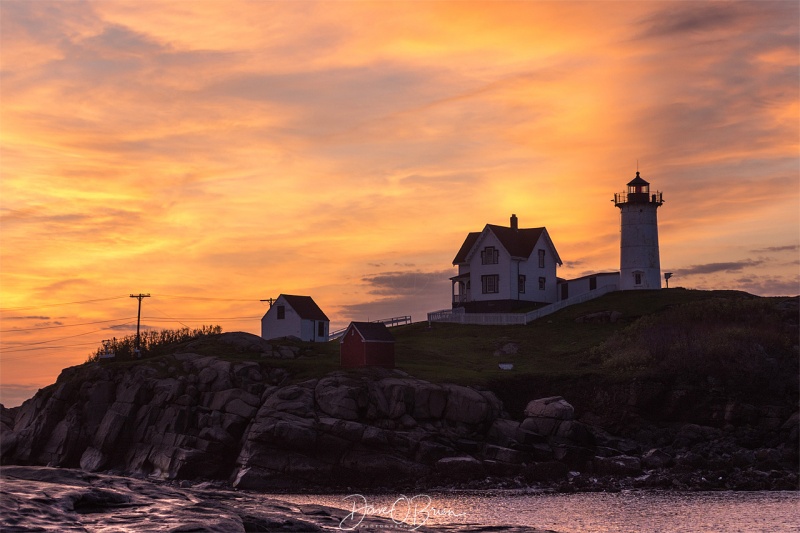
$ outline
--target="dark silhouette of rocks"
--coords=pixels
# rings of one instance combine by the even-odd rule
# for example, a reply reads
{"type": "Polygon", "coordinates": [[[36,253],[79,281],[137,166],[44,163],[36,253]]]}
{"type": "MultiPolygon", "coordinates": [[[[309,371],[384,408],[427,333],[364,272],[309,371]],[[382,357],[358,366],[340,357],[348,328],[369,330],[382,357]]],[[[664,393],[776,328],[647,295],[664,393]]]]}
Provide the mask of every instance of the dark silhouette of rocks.
{"type": "MultiPolygon", "coordinates": [[[[161,480],[218,480],[238,489],[272,490],[379,489],[494,486],[511,488],[533,484],[560,490],[610,490],[635,487],[761,490],[797,488],[798,414],[786,406],[759,406],[729,401],[721,413],[716,407],[706,418],[718,425],[646,420],[628,415],[623,422],[611,420],[623,404],[629,407],[639,400],[623,395],[599,415],[576,407],[560,395],[529,400],[522,420],[513,420],[494,392],[460,385],[430,383],[397,370],[375,369],[333,373],[297,383],[268,356],[258,361],[234,361],[192,353],[177,354],[121,364],[89,364],[65,369],[54,385],[43,389],[17,409],[0,409],[0,447],[3,464],[54,466],[161,480]]],[[[239,334],[224,341],[250,350],[267,348],[258,337],[239,334]]],[[[652,397],[652,391],[638,391],[635,398],[652,397]]],[[[711,408],[699,402],[691,407],[699,412],[711,408]]],[[[282,351],[270,346],[269,355],[282,351]]]]}

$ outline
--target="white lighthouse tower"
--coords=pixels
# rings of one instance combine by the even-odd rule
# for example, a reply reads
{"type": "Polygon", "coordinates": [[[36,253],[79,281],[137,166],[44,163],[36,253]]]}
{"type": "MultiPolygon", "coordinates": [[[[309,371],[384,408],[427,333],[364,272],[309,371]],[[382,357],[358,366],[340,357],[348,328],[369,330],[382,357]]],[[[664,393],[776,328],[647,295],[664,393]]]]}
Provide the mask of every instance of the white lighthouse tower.
{"type": "Polygon", "coordinates": [[[627,184],[627,192],[615,194],[614,200],[616,207],[620,208],[621,220],[620,290],[651,289],[661,289],[661,280],[657,216],[657,209],[664,203],[660,192],[650,193],[649,183],[640,177],[638,170],[634,179],[627,184]]]}

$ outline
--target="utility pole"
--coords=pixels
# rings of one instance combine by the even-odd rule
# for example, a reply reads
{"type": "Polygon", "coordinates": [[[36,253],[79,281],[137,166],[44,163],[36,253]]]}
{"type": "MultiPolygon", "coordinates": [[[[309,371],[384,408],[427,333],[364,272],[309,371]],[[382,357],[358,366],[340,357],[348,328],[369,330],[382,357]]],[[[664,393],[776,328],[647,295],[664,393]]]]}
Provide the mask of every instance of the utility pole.
{"type": "Polygon", "coordinates": [[[275,300],[274,298],[270,298],[268,299],[262,299],[259,301],[264,302],[268,302],[270,307],[271,308],[275,300]]]}
{"type": "Polygon", "coordinates": [[[135,351],[134,354],[136,358],[140,358],[140,328],[141,306],[143,298],[150,297],[150,293],[144,294],[141,293],[137,295],[133,294],[130,295],[131,298],[137,298],[138,300],[137,327],[135,347],[135,351]]]}

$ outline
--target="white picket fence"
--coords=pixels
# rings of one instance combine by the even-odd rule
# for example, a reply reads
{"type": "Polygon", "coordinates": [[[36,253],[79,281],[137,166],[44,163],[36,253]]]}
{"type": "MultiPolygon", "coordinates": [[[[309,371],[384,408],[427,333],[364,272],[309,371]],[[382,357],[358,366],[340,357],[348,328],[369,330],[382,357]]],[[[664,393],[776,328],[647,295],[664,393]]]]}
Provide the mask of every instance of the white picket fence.
{"type": "Polygon", "coordinates": [[[597,298],[618,289],[617,284],[609,284],[589,292],[554,303],[526,313],[466,313],[463,308],[447,309],[428,313],[428,322],[441,322],[482,325],[523,325],[567,307],[597,298]]]}

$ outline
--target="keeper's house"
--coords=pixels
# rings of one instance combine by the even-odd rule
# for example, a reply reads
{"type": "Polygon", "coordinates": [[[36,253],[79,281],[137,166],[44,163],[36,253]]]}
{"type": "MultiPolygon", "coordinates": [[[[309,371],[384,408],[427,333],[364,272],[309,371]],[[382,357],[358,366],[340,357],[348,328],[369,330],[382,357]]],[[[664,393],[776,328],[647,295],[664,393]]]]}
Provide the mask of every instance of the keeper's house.
{"type": "Polygon", "coordinates": [[[452,286],[453,307],[464,307],[467,312],[506,312],[534,303],[553,303],[558,301],[558,294],[556,269],[562,262],[546,228],[519,228],[517,216],[512,214],[509,227],[487,224],[482,231],[469,233],[453,261],[458,268],[458,275],[451,278],[452,286]]]}

